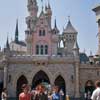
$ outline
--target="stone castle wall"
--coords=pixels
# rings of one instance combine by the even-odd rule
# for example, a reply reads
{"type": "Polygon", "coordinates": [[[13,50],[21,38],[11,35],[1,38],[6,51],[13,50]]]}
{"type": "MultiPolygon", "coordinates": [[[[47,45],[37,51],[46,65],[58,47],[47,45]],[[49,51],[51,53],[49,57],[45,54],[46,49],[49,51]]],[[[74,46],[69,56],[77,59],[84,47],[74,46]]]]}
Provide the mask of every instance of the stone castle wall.
{"type": "MultiPolygon", "coordinates": [[[[10,74],[11,78],[11,81],[9,82],[7,82],[7,86],[9,93],[10,96],[15,97],[16,95],[17,80],[18,80],[21,75],[24,75],[28,81],[29,84],[32,85],[32,81],[37,72],[41,71],[40,70],[46,73],[49,78],[51,85],[54,85],[55,79],[60,75],[65,81],[66,87],[65,85],[66,89],[66,93],[67,93],[72,96],[76,95],[75,94],[75,69],[74,71],[75,67],[73,63],[72,61],[72,63],[67,61],[63,62],[55,60],[57,61],[53,61],[53,59],[50,63],[50,61],[44,65],[40,64],[38,64],[38,61],[34,62],[28,62],[24,60],[26,59],[21,60],[23,61],[21,62],[20,63],[16,61],[15,63],[13,58],[13,62],[11,64],[11,61],[8,67],[8,79],[10,74]],[[73,79],[70,78],[73,76],[73,79]]],[[[44,62],[46,62],[45,60],[44,62]]]]}

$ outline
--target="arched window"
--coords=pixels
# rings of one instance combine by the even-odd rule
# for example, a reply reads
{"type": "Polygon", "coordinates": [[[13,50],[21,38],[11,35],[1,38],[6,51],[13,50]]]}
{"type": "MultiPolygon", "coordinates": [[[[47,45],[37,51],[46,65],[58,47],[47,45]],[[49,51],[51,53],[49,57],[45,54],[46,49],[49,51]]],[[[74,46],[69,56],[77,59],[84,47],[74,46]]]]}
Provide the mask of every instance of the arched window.
{"type": "Polygon", "coordinates": [[[42,36],[42,32],[43,31],[39,30],[39,36],[42,36]]]}
{"type": "Polygon", "coordinates": [[[39,45],[36,45],[36,54],[39,54],[39,45]]]}
{"type": "Polygon", "coordinates": [[[43,51],[44,47],[43,45],[40,46],[41,52],[40,54],[43,55],[43,51]]]}
{"type": "Polygon", "coordinates": [[[48,47],[49,46],[45,45],[45,53],[47,56],[48,52],[48,47]]]}
{"type": "Polygon", "coordinates": [[[43,30],[43,36],[45,36],[45,30],[43,30]]]}
{"type": "Polygon", "coordinates": [[[39,55],[47,55],[48,53],[48,45],[36,45],[36,54],[39,55]]]}
{"type": "Polygon", "coordinates": [[[45,36],[45,30],[39,30],[39,36],[45,36]]]}

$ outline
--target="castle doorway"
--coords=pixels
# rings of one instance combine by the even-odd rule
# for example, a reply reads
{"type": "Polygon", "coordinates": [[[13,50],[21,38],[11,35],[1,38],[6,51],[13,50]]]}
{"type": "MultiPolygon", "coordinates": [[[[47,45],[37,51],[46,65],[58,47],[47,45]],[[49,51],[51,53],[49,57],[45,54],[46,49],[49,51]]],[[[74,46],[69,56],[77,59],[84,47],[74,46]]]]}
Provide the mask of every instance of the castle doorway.
{"type": "Polygon", "coordinates": [[[38,84],[42,84],[46,86],[47,88],[50,84],[50,81],[47,75],[44,71],[40,70],[41,71],[37,72],[33,79],[32,84],[32,89],[34,89],[38,84]]]}
{"type": "Polygon", "coordinates": [[[59,75],[55,80],[55,85],[59,86],[59,90],[62,90],[64,94],[63,99],[64,100],[65,100],[66,94],[66,90],[65,81],[61,75],[59,75]]]}
{"type": "Polygon", "coordinates": [[[23,84],[27,84],[28,82],[25,76],[23,74],[22,77],[21,75],[17,81],[16,94],[17,98],[22,91],[21,87],[22,87],[23,84]]]}

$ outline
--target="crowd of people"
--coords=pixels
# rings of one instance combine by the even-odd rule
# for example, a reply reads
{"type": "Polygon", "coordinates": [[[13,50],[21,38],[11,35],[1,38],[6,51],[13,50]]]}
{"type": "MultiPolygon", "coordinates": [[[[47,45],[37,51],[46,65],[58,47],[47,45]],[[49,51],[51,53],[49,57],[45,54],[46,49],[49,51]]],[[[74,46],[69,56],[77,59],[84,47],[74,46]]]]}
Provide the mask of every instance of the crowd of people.
{"type": "Polygon", "coordinates": [[[58,86],[54,86],[52,90],[52,92],[47,92],[45,88],[45,86],[44,86],[41,84],[40,84],[37,86],[36,87],[34,90],[30,90],[30,88],[27,84],[23,84],[22,89],[22,93],[19,94],[19,100],[63,100],[64,96],[64,95],[63,91],[59,91],[59,87],[58,86]]]}
{"type": "MultiPolygon", "coordinates": [[[[22,91],[19,95],[19,100],[64,100],[64,93],[61,89],[60,91],[58,86],[55,86],[53,87],[51,93],[50,91],[46,91],[46,90],[45,86],[41,84],[37,85],[35,89],[31,90],[30,86],[27,84],[23,84],[22,87],[22,91]]],[[[92,94],[93,95],[89,98],[85,98],[85,100],[100,100],[100,81],[96,81],[95,83],[95,87],[96,87],[92,94]]],[[[4,88],[1,95],[1,100],[7,100],[8,99],[7,90],[8,89],[4,88]]]]}

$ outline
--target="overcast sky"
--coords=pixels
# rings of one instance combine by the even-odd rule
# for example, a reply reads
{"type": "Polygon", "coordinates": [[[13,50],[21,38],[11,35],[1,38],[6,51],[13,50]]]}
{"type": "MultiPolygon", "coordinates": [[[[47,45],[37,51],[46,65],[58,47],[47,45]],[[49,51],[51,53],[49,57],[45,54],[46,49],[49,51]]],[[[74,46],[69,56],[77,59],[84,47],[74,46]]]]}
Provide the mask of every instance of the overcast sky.
{"type": "MultiPolygon", "coordinates": [[[[95,14],[92,10],[92,9],[96,4],[100,3],[100,0],[49,0],[53,12],[52,21],[52,27],[54,24],[54,20],[56,16],[57,21],[57,25],[60,31],[61,34],[64,26],[65,27],[66,27],[68,20],[68,16],[70,16],[70,19],[73,25],[76,29],[78,32],[78,42],[80,49],[81,52],[85,51],[84,50],[84,48],[89,55],[90,50],[91,50],[95,56],[97,49],[98,43],[97,38],[96,36],[98,32],[97,25],[96,21],[95,14]]],[[[13,40],[14,38],[15,30],[16,20],[18,17],[19,21],[19,36],[20,40],[24,40],[25,38],[25,34],[24,32],[26,28],[25,17],[29,16],[28,15],[27,6],[27,0],[1,0],[0,5],[0,43],[1,47],[5,47],[4,46],[6,42],[7,35],[8,33],[9,39],[10,42],[12,37],[13,40]]],[[[42,5],[41,0],[37,0],[39,8],[39,12],[41,11],[41,7],[42,5]]],[[[48,0],[44,0],[44,6],[48,1],[48,0]]]]}

